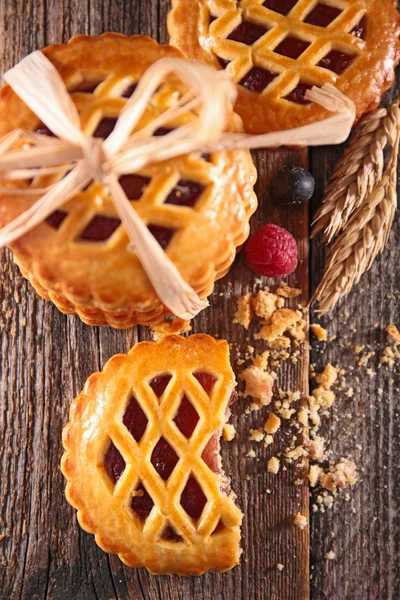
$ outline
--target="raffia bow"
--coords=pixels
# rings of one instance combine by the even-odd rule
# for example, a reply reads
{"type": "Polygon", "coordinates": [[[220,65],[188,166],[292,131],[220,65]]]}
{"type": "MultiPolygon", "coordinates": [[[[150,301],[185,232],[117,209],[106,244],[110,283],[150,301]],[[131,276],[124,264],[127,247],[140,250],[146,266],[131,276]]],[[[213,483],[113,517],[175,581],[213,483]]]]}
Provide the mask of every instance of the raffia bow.
{"type": "Polygon", "coordinates": [[[341,143],[347,138],[355,118],[355,105],[330,84],[307,91],[306,97],[335,114],[321,121],[294,129],[255,136],[238,133],[224,133],[227,117],[236,98],[236,88],[223,71],[216,71],[209,66],[180,59],[163,58],[152,65],[142,77],[135,91],[122,110],[112,133],[104,140],[85,136],[81,129],[79,115],[61,77],[53,65],[39,50],[24,59],[3,76],[6,81],[37,116],[57,137],[53,138],[26,130],[17,130],[0,140],[0,167],[2,179],[18,180],[70,170],[68,174],[57,183],[43,190],[33,190],[6,188],[7,193],[43,193],[42,197],[29,208],[0,231],[0,247],[11,243],[35,227],[94,180],[106,187],[141,263],[162,303],[175,315],[183,319],[191,319],[207,305],[183,279],[178,270],[159,245],[129,201],[118,180],[121,175],[138,171],[147,165],[192,152],[208,152],[247,148],[333,144],[341,143]],[[174,105],[141,130],[131,134],[147,107],[151,97],[165,77],[172,73],[178,75],[188,89],[187,93],[174,105]],[[189,110],[198,112],[192,123],[178,127],[162,137],[153,136],[154,131],[189,110]],[[15,151],[15,144],[21,139],[30,141],[32,145],[15,151]]]}

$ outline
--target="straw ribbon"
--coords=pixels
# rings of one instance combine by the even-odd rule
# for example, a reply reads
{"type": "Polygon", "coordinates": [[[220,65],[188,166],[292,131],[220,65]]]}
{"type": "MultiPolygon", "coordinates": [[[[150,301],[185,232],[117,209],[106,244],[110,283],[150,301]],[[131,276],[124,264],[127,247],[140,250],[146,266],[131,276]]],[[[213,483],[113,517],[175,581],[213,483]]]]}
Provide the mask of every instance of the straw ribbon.
{"type": "Polygon", "coordinates": [[[94,180],[107,187],[118,214],[141,263],[162,303],[175,315],[184,319],[191,319],[207,305],[183,279],[178,270],[152,235],[129,201],[118,180],[121,175],[137,171],[147,165],[192,152],[231,150],[237,148],[276,147],[285,144],[294,146],[341,143],[347,138],[355,118],[354,104],[330,84],[308,91],[307,97],[335,114],[322,121],[294,129],[257,136],[224,132],[227,118],[236,98],[236,88],[224,71],[216,71],[209,66],[180,59],[164,58],[153,64],[143,75],[134,93],[126,103],[111,134],[104,140],[85,136],[81,129],[79,114],[57,70],[41,52],[37,51],[27,57],[3,76],[6,81],[37,116],[57,137],[51,138],[31,131],[17,130],[0,140],[0,163],[1,179],[22,180],[34,176],[69,171],[60,181],[43,190],[3,188],[8,194],[43,194],[34,204],[0,231],[0,246],[11,243],[40,223],[94,180]],[[158,86],[171,73],[178,74],[188,90],[184,97],[141,130],[132,133],[158,86]],[[177,118],[182,112],[196,109],[196,118],[190,123],[179,127],[162,137],[153,136],[155,130],[177,118]],[[21,150],[14,150],[18,140],[30,141],[30,145],[21,150]]]}

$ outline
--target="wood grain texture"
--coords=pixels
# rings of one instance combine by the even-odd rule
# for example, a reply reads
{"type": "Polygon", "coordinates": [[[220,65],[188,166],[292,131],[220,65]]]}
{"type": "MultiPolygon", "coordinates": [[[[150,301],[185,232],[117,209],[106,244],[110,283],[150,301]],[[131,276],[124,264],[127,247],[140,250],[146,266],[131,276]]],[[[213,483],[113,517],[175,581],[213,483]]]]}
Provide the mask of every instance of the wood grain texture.
{"type": "MultiPolygon", "coordinates": [[[[101,368],[114,353],[127,351],[137,341],[148,338],[148,332],[142,328],[120,332],[105,328],[89,328],[74,317],[65,317],[50,304],[38,298],[14,265],[7,249],[0,254],[0,466],[0,532],[6,536],[0,543],[0,599],[96,600],[184,600],[188,599],[305,600],[309,597],[308,566],[308,530],[294,529],[290,518],[299,511],[308,514],[307,490],[293,485],[294,473],[288,470],[275,477],[266,473],[267,452],[247,440],[249,429],[264,422],[261,414],[243,415],[244,400],[235,406],[233,420],[241,437],[223,445],[223,460],[245,514],[243,530],[243,557],[241,565],[225,575],[211,574],[199,578],[155,577],[142,570],[128,569],[114,556],[108,557],[77,524],[74,511],[64,500],[64,480],[58,466],[62,452],[61,431],[68,418],[69,403],[81,389],[89,374],[101,368]],[[256,449],[257,459],[245,458],[249,448],[256,449]],[[280,573],[276,568],[277,562],[285,566],[280,573]]],[[[399,501],[396,495],[400,472],[396,457],[399,444],[399,421],[396,415],[395,388],[377,378],[362,377],[353,405],[344,395],[334,413],[353,412],[350,436],[343,436],[344,425],[333,420],[336,455],[354,452],[360,440],[363,445],[364,480],[351,497],[357,514],[353,515],[349,502],[341,510],[313,517],[312,554],[315,564],[312,582],[312,599],[397,600],[399,596],[399,501]],[[384,401],[375,406],[373,396],[380,384],[385,388],[384,401]],[[333,545],[339,560],[327,563],[322,556],[333,545]]],[[[165,19],[170,6],[168,0],[85,0],[0,0],[0,68],[2,72],[33,50],[54,42],[65,41],[75,33],[98,34],[109,29],[129,34],[144,33],[166,42],[165,19]]],[[[337,318],[343,306],[328,319],[330,332],[357,326],[359,339],[381,340],[383,326],[398,319],[395,302],[382,300],[396,285],[396,236],[392,236],[390,249],[363,282],[365,302],[356,291],[344,305],[352,313],[347,324],[337,318]],[[377,329],[370,328],[375,321],[381,322],[377,329]]],[[[290,277],[290,284],[299,284],[308,298],[308,242],[309,216],[306,209],[283,211],[274,209],[268,197],[268,181],[283,162],[307,163],[306,151],[257,152],[259,210],[252,220],[252,229],[269,220],[288,227],[299,241],[302,261],[297,276],[290,277]]],[[[226,337],[232,343],[233,355],[248,344],[242,328],[231,323],[237,297],[252,288],[255,279],[240,254],[228,276],[217,284],[210,308],[193,321],[193,331],[226,337]]],[[[317,149],[312,155],[313,172],[318,178],[319,196],[340,150],[317,149]]],[[[280,381],[281,388],[308,391],[307,355],[302,362],[286,367],[280,381]]],[[[330,344],[321,356],[316,351],[313,360],[331,360],[345,366],[350,359],[338,345],[330,344]]],[[[316,242],[313,246],[310,276],[313,287],[319,277],[323,254],[316,242]]]]}
{"type": "MultiPolygon", "coordinates": [[[[375,262],[370,272],[364,275],[359,285],[326,316],[321,321],[337,339],[326,346],[316,344],[311,354],[311,362],[321,366],[329,362],[346,370],[346,386],[355,390],[352,399],[343,392],[338,394],[334,409],[323,430],[330,441],[330,447],[336,457],[347,456],[354,457],[360,471],[361,482],[350,493],[350,501],[338,501],[333,510],[312,516],[311,541],[311,558],[312,568],[311,597],[317,600],[397,600],[400,596],[400,464],[399,459],[400,443],[399,376],[398,367],[392,371],[386,367],[379,368],[380,357],[387,341],[384,329],[390,324],[400,324],[399,265],[400,220],[396,217],[387,249],[375,262]],[[354,345],[370,345],[361,353],[374,352],[366,367],[357,367],[354,345]],[[332,550],[337,554],[334,561],[323,560],[325,553],[332,550]],[[367,374],[367,368],[371,369],[372,376],[367,374]]],[[[323,151],[316,149],[311,156],[311,168],[317,179],[317,192],[313,201],[315,211],[337,160],[344,148],[330,148],[323,151]]],[[[317,239],[311,246],[311,289],[314,290],[322,273],[324,253],[317,239]]],[[[399,96],[400,86],[398,76],[397,83],[384,99],[385,106],[399,96]]]]}

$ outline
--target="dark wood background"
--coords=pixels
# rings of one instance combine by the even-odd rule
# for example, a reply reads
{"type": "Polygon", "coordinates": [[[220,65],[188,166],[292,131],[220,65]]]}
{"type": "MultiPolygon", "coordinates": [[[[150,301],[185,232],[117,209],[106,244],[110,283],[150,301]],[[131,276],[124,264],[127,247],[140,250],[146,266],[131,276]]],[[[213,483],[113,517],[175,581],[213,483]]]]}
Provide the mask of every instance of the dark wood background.
{"type": "MultiPolygon", "coordinates": [[[[347,370],[347,385],[354,388],[353,399],[341,393],[324,428],[335,456],[354,456],[361,470],[361,482],[328,513],[311,515],[311,582],[308,576],[308,530],[301,532],[290,523],[296,511],[308,512],[308,489],[293,486],[294,472],[286,471],[275,477],[266,473],[267,450],[247,440],[249,428],[264,423],[262,414],[243,415],[243,401],[236,405],[233,418],[241,437],[223,445],[223,457],[245,515],[242,564],[226,575],[209,574],[200,578],[154,577],[145,571],[126,568],[116,556],[108,557],[77,524],[74,511],[64,499],[64,480],[58,466],[62,452],[61,431],[68,418],[69,403],[81,389],[87,377],[115,353],[127,351],[135,342],[149,337],[143,327],[119,333],[108,328],[88,328],[76,318],[63,316],[50,304],[38,298],[16,268],[7,249],[0,254],[0,465],[0,535],[0,599],[105,600],[179,600],[194,599],[293,600],[335,600],[400,600],[400,414],[398,373],[377,369],[386,325],[400,322],[398,295],[400,226],[397,220],[387,250],[363,279],[361,285],[328,316],[322,320],[336,340],[313,348],[310,361],[322,365],[330,361],[347,370]],[[369,361],[377,376],[367,377],[364,369],[351,370],[355,365],[354,344],[371,344],[377,353],[369,361]],[[325,553],[333,549],[336,560],[324,560],[325,553]],[[250,447],[256,450],[256,459],[245,458],[250,447]],[[276,569],[276,563],[284,564],[283,572],[276,569]],[[377,389],[384,389],[381,400],[377,389]]],[[[104,31],[144,33],[165,42],[169,0],[63,0],[0,0],[0,71],[8,69],[31,51],[54,42],[64,42],[77,33],[98,34],[104,31]]],[[[257,152],[259,209],[252,221],[252,229],[269,220],[290,228],[298,240],[302,259],[297,273],[288,282],[302,286],[304,302],[320,278],[325,253],[317,242],[308,243],[309,209],[282,211],[273,207],[268,196],[268,180],[284,162],[308,164],[318,183],[311,209],[314,213],[342,147],[304,151],[257,152]]],[[[210,308],[193,321],[193,331],[223,336],[243,351],[247,343],[241,328],[231,324],[236,297],[253,287],[254,279],[240,254],[229,275],[217,284],[210,308]]],[[[308,391],[307,354],[299,364],[286,367],[280,379],[281,388],[308,391]]],[[[387,101],[396,94],[395,90],[387,95],[387,101]]]]}

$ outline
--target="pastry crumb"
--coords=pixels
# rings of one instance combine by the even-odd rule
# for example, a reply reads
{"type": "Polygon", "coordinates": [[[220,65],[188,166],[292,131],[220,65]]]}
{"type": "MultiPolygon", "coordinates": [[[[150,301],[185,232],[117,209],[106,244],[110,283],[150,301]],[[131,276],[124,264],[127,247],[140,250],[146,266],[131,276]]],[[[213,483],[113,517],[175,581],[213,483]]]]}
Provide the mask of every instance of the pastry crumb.
{"type": "Polygon", "coordinates": [[[274,377],[265,370],[267,366],[267,353],[264,353],[255,357],[252,365],[243,370],[240,375],[245,383],[245,395],[254,398],[254,405],[259,408],[266,405],[270,404],[272,397],[274,381],[274,377]]]}
{"type": "Polygon", "coordinates": [[[276,566],[277,570],[282,571],[284,569],[284,565],[280,563],[276,563],[278,564],[276,566]]]}
{"type": "Polygon", "coordinates": [[[327,341],[327,331],[318,324],[314,324],[309,325],[311,330],[317,338],[317,340],[321,342],[323,341],[327,341]]]}
{"type": "Polygon", "coordinates": [[[236,435],[236,431],[235,427],[231,424],[224,424],[222,434],[225,441],[232,441],[236,435]]]}
{"type": "Polygon", "coordinates": [[[392,324],[387,327],[386,327],[385,331],[387,334],[390,340],[395,342],[398,343],[400,342],[400,333],[395,325],[392,324]]]}
{"type": "Polygon", "coordinates": [[[269,434],[276,433],[280,427],[281,423],[281,420],[275,413],[271,412],[270,413],[266,422],[264,426],[264,430],[269,434]]]}
{"type": "Polygon", "coordinates": [[[329,363],[325,367],[321,373],[317,374],[316,378],[316,382],[322,387],[329,390],[336,381],[338,376],[338,370],[329,363]]]}
{"type": "Polygon", "coordinates": [[[276,474],[279,472],[280,464],[279,459],[276,457],[271,457],[268,462],[267,467],[268,472],[275,474],[276,474]]]}
{"type": "Polygon", "coordinates": [[[337,557],[336,556],[335,552],[331,551],[330,551],[325,554],[325,559],[329,560],[333,560],[337,557]]]}
{"type": "Polygon", "coordinates": [[[256,455],[255,451],[251,449],[252,450],[249,450],[246,456],[252,458],[254,458],[256,455]]]}
{"type": "Polygon", "coordinates": [[[249,438],[250,441],[260,442],[263,441],[264,437],[264,433],[262,429],[261,428],[259,429],[250,429],[250,433],[249,438]]]}
{"type": "Polygon", "coordinates": [[[252,320],[253,313],[252,304],[252,293],[248,293],[238,298],[237,303],[237,310],[234,316],[233,323],[237,323],[242,325],[247,330],[252,320]]]}
{"type": "Polygon", "coordinates": [[[294,518],[294,524],[299,528],[302,530],[308,525],[308,521],[307,518],[300,513],[297,513],[294,518]]]}
{"type": "Polygon", "coordinates": [[[293,288],[289,287],[286,283],[282,281],[276,291],[276,295],[286,298],[292,298],[300,296],[302,292],[302,290],[297,288],[293,288]]]}
{"type": "Polygon", "coordinates": [[[349,485],[354,485],[357,481],[357,469],[354,462],[343,457],[336,465],[331,466],[327,472],[320,474],[319,481],[321,487],[330,491],[334,491],[338,488],[345,488],[349,485]]]}
{"type": "Polygon", "coordinates": [[[253,310],[256,315],[261,318],[266,320],[269,319],[276,310],[282,304],[281,300],[277,295],[265,290],[260,290],[251,300],[253,310]]]}

